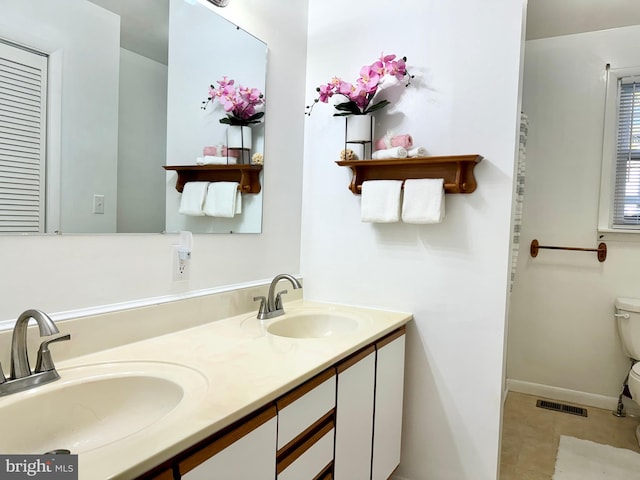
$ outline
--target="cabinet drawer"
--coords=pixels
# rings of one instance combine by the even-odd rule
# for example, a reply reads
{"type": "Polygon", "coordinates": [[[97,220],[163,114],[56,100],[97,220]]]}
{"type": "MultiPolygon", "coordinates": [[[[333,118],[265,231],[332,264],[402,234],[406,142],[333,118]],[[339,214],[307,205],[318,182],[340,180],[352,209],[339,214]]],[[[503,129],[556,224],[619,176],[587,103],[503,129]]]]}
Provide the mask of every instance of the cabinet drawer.
{"type": "Polygon", "coordinates": [[[326,433],[307,450],[277,475],[277,480],[312,480],[318,477],[321,472],[325,472],[321,478],[327,478],[326,467],[331,464],[333,460],[334,436],[334,428],[329,428],[326,433]]]}
{"type": "Polygon", "coordinates": [[[278,436],[277,445],[278,451],[324,416],[335,407],[336,383],[335,369],[329,369],[288,393],[276,401],[278,412],[278,436]]]}
{"type": "Polygon", "coordinates": [[[185,480],[266,480],[273,479],[273,473],[276,467],[275,446],[277,428],[276,409],[272,406],[259,414],[230,429],[206,445],[198,449],[182,460],[177,463],[181,478],[185,480]]]}

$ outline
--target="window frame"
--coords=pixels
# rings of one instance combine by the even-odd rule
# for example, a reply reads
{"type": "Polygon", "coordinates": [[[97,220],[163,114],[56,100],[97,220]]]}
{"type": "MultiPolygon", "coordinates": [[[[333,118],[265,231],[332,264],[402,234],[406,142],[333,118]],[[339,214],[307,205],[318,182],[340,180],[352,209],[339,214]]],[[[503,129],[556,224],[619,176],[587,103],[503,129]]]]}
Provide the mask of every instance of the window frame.
{"type": "Polygon", "coordinates": [[[640,237],[636,236],[640,231],[640,225],[632,226],[633,225],[615,226],[614,222],[616,171],[618,131],[618,121],[620,100],[619,83],[622,78],[637,77],[640,82],[640,66],[613,69],[607,67],[605,74],[606,89],[603,128],[602,162],[601,171],[601,180],[599,200],[598,223],[597,229],[599,234],[599,239],[616,238],[640,241],[640,237]]]}

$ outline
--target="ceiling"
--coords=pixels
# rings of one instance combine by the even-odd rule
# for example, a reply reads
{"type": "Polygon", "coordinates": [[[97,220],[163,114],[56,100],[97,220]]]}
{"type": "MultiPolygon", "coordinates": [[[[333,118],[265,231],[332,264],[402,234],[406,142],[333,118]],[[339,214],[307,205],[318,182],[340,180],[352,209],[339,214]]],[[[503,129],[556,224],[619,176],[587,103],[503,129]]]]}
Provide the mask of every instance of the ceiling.
{"type": "Polygon", "coordinates": [[[121,46],[124,48],[167,65],[168,45],[169,0],[90,0],[91,2],[115,13],[121,17],[121,46]]]}
{"type": "MultiPolygon", "coordinates": [[[[527,40],[599,30],[640,24],[640,0],[528,0],[526,35],[527,40]]],[[[168,25],[168,0],[89,0],[94,3],[121,16],[121,25],[122,29],[121,40],[123,47],[165,64],[167,63],[168,25]]]]}
{"type": "MultiPolygon", "coordinates": [[[[526,35],[527,40],[599,30],[640,24],[640,0],[528,0],[526,35]]],[[[168,34],[168,0],[89,0],[94,3],[121,16],[121,44],[125,48],[165,64],[167,63],[168,34]]]]}
{"type": "Polygon", "coordinates": [[[640,24],[640,0],[528,0],[526,35],[527,40],[599,30],[640,24]]]}

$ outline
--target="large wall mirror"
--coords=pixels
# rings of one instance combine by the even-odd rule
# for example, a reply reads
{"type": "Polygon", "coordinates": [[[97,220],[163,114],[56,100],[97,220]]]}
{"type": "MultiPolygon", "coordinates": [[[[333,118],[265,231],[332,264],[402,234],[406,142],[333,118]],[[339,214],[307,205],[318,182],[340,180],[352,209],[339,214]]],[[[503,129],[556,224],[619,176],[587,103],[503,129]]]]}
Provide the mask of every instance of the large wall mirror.
{"type": "Polygon", "coordinates": [[[241,193],[234,217],[179,213],[183,194],[176,189],[177,173],[162,166],[195,166],[203,161],[206,146],[209,158],[213,148],[226,153],[207,162],[233,164],[251,160],[251,154],[264,153],[264,123],[253,124],[249,155],[227,155],[227,126],[218,122],[226,113],[217,101],[202,109],[210,86],[225,76],[240,85],[265,92],[267,45],[215,13],[210,7],[193,0],[0,0],[0,234],[48,233],[153,233],[189,230],[198,233],[260,233],[262,221],[262,193],[241,193]]]}

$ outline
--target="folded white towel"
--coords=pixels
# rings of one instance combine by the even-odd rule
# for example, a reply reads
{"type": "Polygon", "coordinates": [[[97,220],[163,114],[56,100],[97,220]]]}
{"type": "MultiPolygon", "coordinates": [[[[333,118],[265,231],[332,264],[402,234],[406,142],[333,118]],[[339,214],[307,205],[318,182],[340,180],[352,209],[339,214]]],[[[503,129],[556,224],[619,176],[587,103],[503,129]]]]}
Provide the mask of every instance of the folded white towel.
{"type": "Polygon", "coordinates": [[[444,179],[406,179],[404,186],[404,191],[402,209],[402,220],[406,223],[426,224],[439,223],[444,219],[444,179]]]}
{"type": "Polygon", "coordinates": [[[426,148],[422,147],[414,147],[416,148],[412,148],[407,151],[408,155],[408,157],[423,157],[427,155],[427,151],[426,148]]]}
{"type": "Polygon", "coordinates": [[[215,156],[207,155],[203,157],[196,157],[196,165],[216,165],[233,164],[237,164],[237,158],[233,157],[219,156],[215,156]]]}
{"type": "Polygon", "coordinates": [[[209,185],[204,206],[204,213],[209,216],[231,218],[236,214],[236,203],[238,188],[238,182],[213,182],[209,185]]]}
{"type": "Polygon", "coordinates": [[[374,160],[388,159],[395,158],[406,158],[408,154],[407,150],[403,147],[399,146],[398,147],[388,148],[390,149],[378,150],[372,153],[372,159],[374,160]]]}
{"type": "Polygon", "coordinates": [[[242,213],[242,194],[240,190],[237,190],[235,205],[235,214],[238,215],[242,213]]]}
{"type": "Polygon", "coordinates": [[[400,204],[402,181],[396,180],[375,180],[362,182],[361,201],[361,222],[387,223],[391,223],[399,221],[400,215],[400,204]]]}
{"type": "Polygon", "coordinates": [[[180,202],[179,213],[183,215],[196,216],[204,216],[203,206],[209,182],[187,182],[184,186],[180,202]]]}

